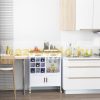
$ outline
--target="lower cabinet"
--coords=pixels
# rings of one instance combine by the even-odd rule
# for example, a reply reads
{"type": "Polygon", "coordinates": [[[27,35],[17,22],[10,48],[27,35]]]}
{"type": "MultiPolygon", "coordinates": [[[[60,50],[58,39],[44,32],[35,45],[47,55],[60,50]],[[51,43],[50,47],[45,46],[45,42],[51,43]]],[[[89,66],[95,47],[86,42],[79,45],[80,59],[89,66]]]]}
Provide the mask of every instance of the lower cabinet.
{"type": "Polygon", "coordinates": [[[65,92],[66,93],[72,93],[74,92],[75,94],[75,91],[80,93],[80,91],[89,90],[93,90],[100,89],[100,59],[93,58],[95,59],[90,58],[76,59],[64,58],[63,61],[63,89],[65,92]]]}
{"type": "Polygon", "coordinates": [[[60,86],[61,84],[61,79],[60,75],[56,75],[54,76],[47,76],[45,80],[46,82],[46,84],[44,85],[49,86],[60,86]]]}
{"type": "Polygon", "coordinates": [[[49,75],[51,74],[47,75],[30,75],[30,81],[31,79],[30,84],[30,86],[33,87],[37,87],[50,86],[60,86],[61,84],[60,78],[61,80],[61,78],[59,74],[53,75],[49,75]]]}
{"type": "Polygon", "coordinates": [[[31,89],[35,87],[52,87],[56,86],[54,87],[59,87],[60,91],[62,90],[61,87],[61,56],[46,56],[43,55],[39,56],[30,56],[29,59],[29,91],[31,94],[31,89]]]}
{"type": "Polygon", "coordinates": [[[91,79],[92,78],[88,79],[83,78],[85,79],[73,79],[63,78],[63,88],[66,93],[67,91],[67,93],[71,91],[71,92],[79,90],[94,90],[92,89],[96,90],[94,89],[100,89],[100,79],[95,79],[97,78],[91,79]]]}
{"type": "Polygon", "coordinates": [[[43,86],[45,83],[45,77],[43,76],[34,75],[30,75],[30,87],[35,86],[35,87],[39,86],[43,86]]]}

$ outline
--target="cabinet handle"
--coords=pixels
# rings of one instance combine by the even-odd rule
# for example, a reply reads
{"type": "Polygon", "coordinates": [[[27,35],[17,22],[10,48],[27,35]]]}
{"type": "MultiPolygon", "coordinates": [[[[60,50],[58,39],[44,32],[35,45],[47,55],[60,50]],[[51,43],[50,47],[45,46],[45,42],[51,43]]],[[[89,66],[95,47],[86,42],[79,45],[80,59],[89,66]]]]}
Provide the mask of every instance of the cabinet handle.
{"type": "Polygon", "coordinates": [[[44,79],[44,84],[45,82],[45,77],[44,79]]]}
{"type": "Polygon", "coordinates": [[[46,77],[46,82],[48,82],[48,79],[46,77]]]}

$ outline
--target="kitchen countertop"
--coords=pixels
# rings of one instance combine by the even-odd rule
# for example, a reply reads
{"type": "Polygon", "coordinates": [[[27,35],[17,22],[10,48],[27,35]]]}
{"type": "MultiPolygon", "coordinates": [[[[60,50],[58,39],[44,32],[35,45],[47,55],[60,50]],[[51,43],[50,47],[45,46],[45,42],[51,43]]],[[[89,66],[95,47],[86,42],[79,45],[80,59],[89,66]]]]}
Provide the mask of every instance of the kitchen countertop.
{"type": "MultiPolygon", "coordinates": [[[[90,58],[90,60],[95,59],[96,60],[100,60],[100,56],[96,56],[86,57],[71,57],[61,56],[65,59],[72,60],[83,60],[81,59],[85,60],[89,60],[90,58]]],[[[14,56],[16,60],[17,59],[26,59],[30,56],[14,56]]],[[[9,58],[9,55],[0,55],[3,56],[7,57],[8,56],[9,58]]]]}

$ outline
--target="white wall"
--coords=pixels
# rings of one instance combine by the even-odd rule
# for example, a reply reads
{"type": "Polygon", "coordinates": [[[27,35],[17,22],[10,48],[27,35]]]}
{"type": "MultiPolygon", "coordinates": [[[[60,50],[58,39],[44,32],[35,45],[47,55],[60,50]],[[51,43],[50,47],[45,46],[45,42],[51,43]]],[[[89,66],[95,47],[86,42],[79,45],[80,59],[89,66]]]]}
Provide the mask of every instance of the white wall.
{"type": "Polygon", "coordinates": [[[37,45],[41,47],[42,44],[43,46],[43,42],[46,41],[50,41],[59,42],[60,38],[59,24],[60,6],[60,0],[14,0],[14,40],[15,48],[35,47],[33,46],[37,45]]]}

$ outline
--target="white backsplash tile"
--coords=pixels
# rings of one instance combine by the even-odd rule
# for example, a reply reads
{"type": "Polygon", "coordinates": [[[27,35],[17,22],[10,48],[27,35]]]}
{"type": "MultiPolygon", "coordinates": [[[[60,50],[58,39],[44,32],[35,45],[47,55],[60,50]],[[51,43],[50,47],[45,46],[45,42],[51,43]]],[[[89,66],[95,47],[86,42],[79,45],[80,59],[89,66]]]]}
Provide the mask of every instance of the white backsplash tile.
{"type": "Polygon", "coordinates": [[[96,37],[100,37],[98,34],[94,34],[94,33],[87,31],[89,32],[85,31],[70,31],[66,32],[61,32],[61,40],[62,42],[61,43],[63,48],[66,49],[67,46],[68,48],[69,43],[71,43],[73,48],[82,47],[80,48],[90,49],[94,49],[96,51],[95,49],[99,49],[98,48],[94,46],[94,40],[96,37]]]}

